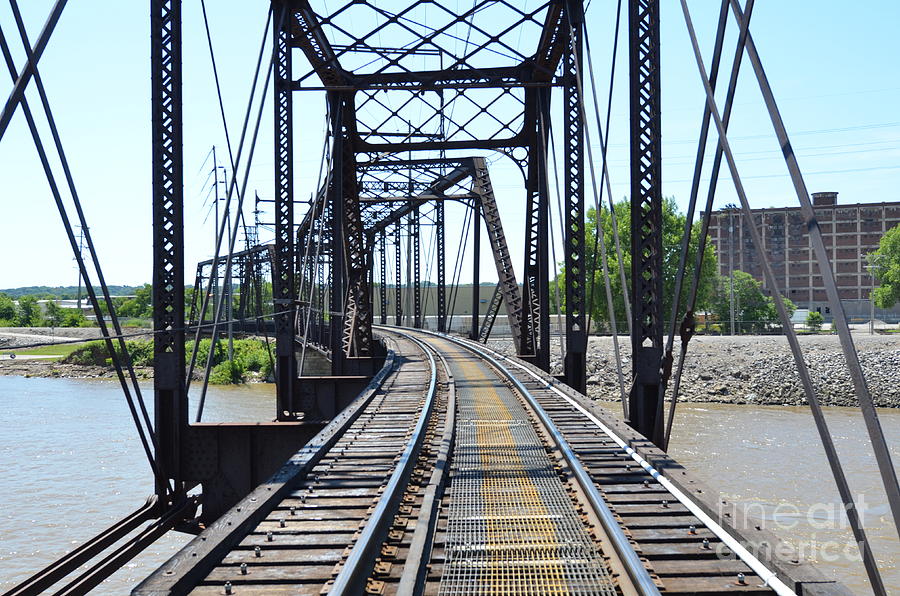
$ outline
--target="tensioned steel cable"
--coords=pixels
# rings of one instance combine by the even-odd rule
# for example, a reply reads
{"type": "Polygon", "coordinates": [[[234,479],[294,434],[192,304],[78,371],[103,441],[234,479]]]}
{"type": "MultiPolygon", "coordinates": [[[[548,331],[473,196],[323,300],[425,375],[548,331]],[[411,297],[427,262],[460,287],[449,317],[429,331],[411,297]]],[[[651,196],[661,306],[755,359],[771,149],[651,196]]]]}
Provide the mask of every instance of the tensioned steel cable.
{"type": "MultiPolygon", "coordinates": [[[[605,184],[610,212],[610,220],[617,259],[625,313],[626,323],[630,335],[632,327],[631,304],[620,238],[618,223],[608,167],[608,141],[611,122],[611,117],[621,14],[621,0],[617,4],[610,73],[605,128],[600,121],[599,97],[597,93],[588,28],[583,28],[588,69],[593,99],[593,103],[601,149],[602,179],[605,184]]],[[[600,230],[599,219],[595,231],[594,245],[596,246],[600,230]]],[[[598,202],[602,203],[603,198],[604,184],[600,185],[598,202]]],[[[588,314],[588,328],[590,328],[591,310],[588,314]]],[[[593,285],[593,276],[591,281],[593,285]]]]}
{"type": "MultiPolygon", "coordinates": [[[[601,265],[603,274],[617,370],[617,375],[624,416],[628,419],[628,401],[626,393],[617,329],[605,243],[605,234],[597,234],[600,243],[601,265]]],[[[601,202],[594,165],[590,137],[590,132],[583,100],[580,104],[580,114],[583,120],[584,136],[589,141],[585,143],[595,203],[596,223],[595,231],[599,230],[601,222],[601,202]]],[[[583,90],[581,65],[574,47],[575,31],[569,14],[568,18],[570,50],[573,54],[579,97],[584,97],[583,90]]],[[[620,259],[619,268],[620,272],[624,272],[624,264],[620,259]]],[[[598,131],[602,142],[603,142],[602,132],[598,131]]],[[[628,297],[625,293],[625,302],[628,303],[628,297]]],[[[593,74],[590,79],[593,83],[593,74]]],[[[581,29],[586,32],[586,27],[581,29]]]]}
{"type": "MultiPolygon", "coordinates": [[[[561,242],[565,243],[565,231],[564,210],[562,204],[562,194],[560,188],[561,183],[560,180],[554,134],[554,130],[551,121],[546,123],[549,140],[549,151],[552,158],[557,205],[561,238],[561,242]]],[[[558,316],[558,327],[557,331],[560,345],[560,351],[561,361],[565,362],[565,343],[563,335],[562,325],[558,316]]],[[[556,291],[558,311],[562,308],[562,302],[558,287],[556,291]]],[[[551,220],[553,215],[552,208],[548,199],[548,220],[551,220]]],[[[557,269],[557,263],[553,262],[554,269],[557,269]]],[[[545,153],[545,162],[548,161],[545,153]]]]}
{"type": "MultiPolygon", "coordinates": [[[[81,274],[85,282],[87,292],[96,315],[115,369],[126,397],[126,401],[146,456],[158,485],[168,492],[172,491],[151,449],[151,443],[155,446],[155,436],[152,431],[152,426],[148,426],[149,431],[145,429],[127,381],[107,327],[84,260],[78,248],[78,244],[71,223],[34,119],[26,98],[22,95],[20,102],[24,114],[53,196],[81,274]]],[[[13,58],[5,36],[0,27],[0,46],[11,77],[15,81],[17,75],[13,58]]],[[[57,149],[62,148],[46,95],[41,91],[41,100],[52,130],[57,149]]],[[[76,193],[73,198],[83,226],[87,229],[76,193]]],[[[21,17],[16,6],[14,10],[21,33],[25,31],[21,24],[21,17]]],[[[27,54],[33,58],[31,46],[23,36],[27,54]]],[[[35,80],[39,81],[39,73],[34,65],[35,80]]],[[[108,296],[108,289],[104,287],[105,292],[108,296]]],[[[41,84],[38,90],[44,90],[41,84]]],[[[68,173],[67,178],[71,181],[71,177],[68,173]]],[[[113,318],[114,310],[110,310],[113,318]]],[[[63,152],[60,160],[64,159],[63,152]]],[[[124,351],[127,359],[127,350],[124,351]]],[[[139,405],[143,410],[141,401],[139,405]]]]}
{"type": "MultiPolygon", "coordinates": [[[[217,65],[207,13],[205,0],[201,0],[201,5],[202,13],[215,84],[220,113],[232,172],[237,172],[226,116],[217,65]]],[[[273,12],[271,5],[268,12],[264,31],[268,31],[273,12]]],[[[244,214],[242,210],[239,214],[246,235],[247,228],[244,214]]]]}
{"type": "MultiPolygon", "coordinates": [[[[274,71],[274,54],[268,68],[261,96],[256,123],[252,137],[243,180],[241,188],[238,194],[238,203],[237,210],[241,211],[254,155],[270,80],[274,71]]],[[[203,409],[211,372],[214,352],[218,337],[219,326],[218,322],[221,317],[226,292],[221,292],[218,297],[214,315],[214,321],[210,346],[197,414],[197,422],[201,421],[203,409]]],[[[230,236],[225,270],[229,276],[229,284],[233,283],[230,274],[234,249],[240,224],[236,217],[230,236]]],[[[226,211],[229,206],[233,191],[236,186],[237,175],[233,175],[232,184],[226,200],[226,211]]],[[[223,218],[223,229],[226,222],[223,218]]]]}
{"type": "MultiPolygon", "coordinates": [[[[102,294],[116,335],[121,335],[122,331],[100,263],[90,230],[85,217],[71,170],[40,74],[34,59],[33,76],[35,83],[54,143],[83,233],[84,240],[100,285],[102,294]]],[[[119,346],[132,386],[140,412],[154,448],[158,449],[156,438],[127,347],[123,339],[119,339],[119,346]]],[[[31,46],[23,20],[16,0],[10,0],[10,4],[23,45],[28,56],[32,54],[31,46]]],[[[98,321],[106,331],[105,335],[110,336],[102,317],[98,317],[98,321]]],[[[111,357],[115,362],[120,357],[110,348],[111,357]]],[[[92,287],[88,296],[94,291],[92,287]]]]}
{"type": "MultiPolygon", "coordinates": [[[[681,342],[679,359],[674,378],[661,449],[667,450],[673,426],[675,410],[678,400],[688,344],[693,335],[695,322],[693,318],[708,238],[708,232],[723,154],[721,145],[717,144],[695,260],[691,286],[681,329],[681,342]]],[[[667,359],[671,363],[675,329],[680,305],[682,282],[687,255],[690,230],[699,189],[711,118],[709,105],[705,102],[696,156],[681,255],[676,280],[670,331],[665,353],[667,359]]],[[[746,36],[739,34],[724,105],[723,122],[726,132],[730,122],[746,36]]],[[[727,22],[728,0],[722,0],[722,4],[710,72],[710,83],[714,90],[717,81],[727,22]]],[[[754,0],[747,0],[748,23],[753,10],[754,0]]],[[[660,403],[664,400],[664,383],[659,394],[660,403]]]]}
{"type": "Polygon", "coordinates": [[[15,66],[12,67],[13,71],[12,75],[14,83],[14,87],[9,96],[0,115],[0,139],[1,141],[14,114],[19,103],[23,99],[27,85],[36,69],[39,61],[66,5],[67,0],[58,0],[47,19],[36,44],[33,48],[29,45],[26,64],[21,74],[15,71],[15,66]]]}
{"type": "MultiPolygon", "coordinates": [[[[256,67],[252,81],[250,98],[247,105],[236,157],[233,163],[240,164],[252,110],[253,102],[265,53],[265,46],[269,31],[268,20],[260,46],[256,67]]],[[[185,382],[185,393],[189,392],[194,370],[196,364],[200,342],[200,333],[198,329],[194,339],[194,347],[192,351],[185,382]]],[[[217,266],[220,256],[220,249],[225,232],[225,218],[222,223],[218,224],[219,228],[216,235],[216,244],[212,261],[214,270],[217,274],[217,266]]],[[[212,290],[214,277],[211,276],[204,293],[200,311],[199,320],[203,320],[208,308],[212,290]]],[[[232,171],[232,185],[229,186],[226,198],[225,210],[230,209],[230,203],[232,194],[237,177],[237,170],[232,171]]],[[[212,343],[209,354],[212,355],[212,343]]]]}
{"type": "MultiPolygon", "coordinates": [[[[555,146],[553,142],[552,121],[545,121],[541,98],[539,94],[537,98],[539,121],[542,133],[550,141],[550,149],[542,143],[544,170],[545,168],[544,180],[549,181],[548,172],[549,168],[548,151],[553,151],[553,168],[555,187],[559,212],[561,241],[564,241],[564,227],[561,202],[559,175],[555,146]]],[[[548,225],[550,236],[550,243],[554,276],[554,285],[556,301],[556,311],[557,329],[560,346],[560,358],[562,363],[565,357],[564,350],[564,343],[562,335],[563,324],[562,319],[562,304],[561,291],[559,285],[559,271],[555,243],[552,208],[552,204],[548,199],[548,225]]],[[[532,334],[531,340],[532,345],[536,345],[535,329],[540,326],[532,322],[531,328],[532,334]]]]}
{"type": "MultiPolygon", "coordinates": [[[[752,65],[780,146],[783,150],[785,159],[809,232],[827,294],[834,314],[834,318],[844,355],[860,406],[891,509],[896,531],[900,536],[900,485],[876,410],[850,332],[824,242],[796,156],[793,152],[785,126],[752,38],[748,31],[746,40],[748,57],[752,65]]],[[[739,3],[732,0],[731,6],[738,23],[745,23],[739,3]]]]}
{"type": "MultiPolygon", "coordinates": [[[[672,350],[675,343],[675,330],[678,325],[678,313],[681,308],[681,292],[691,241],[697,197],[700,191],[700,179],[709,131],[710,114],[708,105],[704,101],[703,114],[694,166],[694,172],[681,241],[681,250],[675,277],[675,294],[672,300],[672,313],[669,322],[669,335],[667,339],[662,362],[662,382],[659,386],[659,401],[658,416],[663,416],[667,382],[673,359],[672,350]]],[[[662,443],[663,451],[668,448],[675,412],[688,345],[694,333],[694,313],[706,246],[706,240],[718,176],[717,168],[709,186],[701,233],[698,244],[690,293],[681,327],[681,346],[662,443]]],[[[725,44],[725,30],[728,23],[728,0],[722,0],[709,74],[709,85],[715,90],[722,58],[722,49],[725,44]]],[[[727,130],[743,53],[745,38],[741,36],[738,40],[725,105],[725,125],[727,130]]],[[[753,10],[753,0],[747,0],[747,21],[753,10]]],[[[721,164],[721,146],[716,147],[717,164],[721,164]]]]}
{"type": "MultiPolygon", "coordinates": [[[[473,206],[466,209],[463,220],[463,240],[457,255],[452,276],[450,305],[447,328],[447,332],[451,332],[456,305],[456,300],[458,296],[459,284],[459,280],[461,276],[462,264],[467,246],[470,229],[469,223],[472,218],[474,213],[474,209],[478,208],[473,201],[473,206]]],[[[473,291],[477,290],[473,283],[473,291]]],[[[398,285],[400,280],[397,280],[398,285]]]]}
{"type": "MultiPolygon", "coordinates": [[[[836,451],[816,394],[794,329],[777,284],[773,270],[762,245],[759,231],[755,225],[747,196],[730,147],[724,125],[716,104],[714,92],[710,84],[686,0],[681,0],[682,11],[691,41],[698,69],[706,93],[707,103],[719,134],[719,143],[723,150],[751,237],[761,262],[765,279],[773,291],[775,305],[783,324],[800,377],[831,467],[858,545],[874,592],[879,595],[886,594],[877,563],[872,553],[836,451]]],[[[751,42],[748,30],[749,19],[739,18],[741,36],[746,38],[747,48],[751,42]]],[[[818,229],[814,221],[810,228],[818,229]]]]}
{"type": "MultiPolygon", "coordinates": [[[[302,373],[309,341],[309,326],[312,313],[314,296],[320,281],[318,277],[319,271],[318,265],[321,254],[321,250],[327,217],[326,212],[326,198],[323,199],[319,213],[313,212],[313,221],[310,226],[310,237],[317,229],[315,254],[312,259],[308,261],[312,270],[304,322],[304,333],[302,342],[299,369],[302,373]]],[[[326,131],[323,148],[323,153],[317,179],[320,188],[324,188],[326,193],[332,182],[333,175],[331,143],[331,131],[330,102],[326,102],[326,131]],[[323,185],[322,177],[326,162],[328,164],[323,185]]],[[[313,200],[312,210],[317,209],[318,201],[313,200]]],[[[303,297],[301,280],[301,288],[300,297],[303,297]]]]}

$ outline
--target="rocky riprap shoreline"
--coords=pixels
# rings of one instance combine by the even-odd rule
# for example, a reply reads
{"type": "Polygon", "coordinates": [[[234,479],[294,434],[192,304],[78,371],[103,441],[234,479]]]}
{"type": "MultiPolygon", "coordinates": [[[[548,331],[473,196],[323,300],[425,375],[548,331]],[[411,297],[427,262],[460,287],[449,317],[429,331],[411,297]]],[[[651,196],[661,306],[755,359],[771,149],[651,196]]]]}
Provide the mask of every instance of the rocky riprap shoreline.
{"type": "MultiPolygon", "coordinates": [[[[787,341],[783,336],[696,336],[690,342],[679,398],[684,401],[768,405],[804,405],[806,400],[787,341]]],[[[821,403],[832,406],[858,406],[857,401],[838,338],[834,335],[800,336],[800,342],[821,403]]],[[[854,333],[853,338],[859,353],[870,391],[878,407],[900,407],[900,335],[888,336],[854,333]]],[[[618,401],[618,387],[612,338],[608,337],[591,337],[588,350],[588,395],[596,399],[606,401],[618,401]]],[[[626,380],[630,375],[630,342],[625,336],[619,342],[626,380]]],[[[553,339],[552,373],[562,373],[558,339],[553,339]]],[[[492,346],[508,354],[512,349],[512,342],[507,339],[490,340],[492,346]]],[[[677,338],[675,348],[676,360],[680,347],[677,338]]]]}

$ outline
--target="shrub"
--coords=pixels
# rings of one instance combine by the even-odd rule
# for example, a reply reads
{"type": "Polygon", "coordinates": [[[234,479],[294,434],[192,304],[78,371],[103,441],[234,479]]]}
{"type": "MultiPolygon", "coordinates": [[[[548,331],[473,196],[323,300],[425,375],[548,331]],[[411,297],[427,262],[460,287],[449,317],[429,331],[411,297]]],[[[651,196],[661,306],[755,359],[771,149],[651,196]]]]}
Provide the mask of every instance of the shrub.
{"type": "Polygon", "coordinates": [[[230,361],[227,360],[214,366],[211,372],[209,381],[213,384],[236,384],[244,382],[244,375],[245,369],[238,360],[230,361]]]}
{"type": "Polygon", "coordinates": [[[824,322],[824,318],[822,314],[816,311],[810,311],[807,316],[805,322],[807,327],[811,330],[816,332],[820,331],[824,322]]]}

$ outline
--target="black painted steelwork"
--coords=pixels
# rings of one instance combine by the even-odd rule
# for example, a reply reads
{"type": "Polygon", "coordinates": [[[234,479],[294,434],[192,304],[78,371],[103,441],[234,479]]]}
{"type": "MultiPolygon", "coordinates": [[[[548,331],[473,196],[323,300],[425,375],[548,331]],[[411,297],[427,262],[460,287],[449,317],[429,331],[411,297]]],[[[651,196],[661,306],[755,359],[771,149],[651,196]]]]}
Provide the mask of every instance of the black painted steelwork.
{"type": "Polygon", "coordinates": [[[584,188],[584,126],[582,115],[581,71],[583,14],[581,2],[571,2],[567,2],[569,33],[569,50],[565,55],[563,63],[565,80],[564,91],[564,207],[564,276],[566,283],[566,347],[564,369],[566,383],[581,393],[586,393],[587,317],[586,286],[584,188]]]}
{"type": "MultiPolygon", "coordinates": [[[[188,405],[185,387],[184,272],[182,116],[181,0],[151,0],[152,183],[153,255],[153,282],[154,368],[155,426],[158,442],[157,462],[174,483],[176,497],[184,494],[181,451],[188,420],[188,405]]],[[[157,486],[157,493],[162,506],[168,498],[163,486],[157,486]]]]}
{"type": "Polygon", "coordinates": [[[273,283],[276,336],[276,361],[277,411],[279,419],[291,419],[294,414],[294,385],[298,374],[295,356],[294,314],[296,293],[295,280],[295,265],[293,181],[293,103],[291,88],[292,72],[291,37],[289,14],[290,1],[286,0],[273,0],[273,34],[275,79],[274,84],[275,194],[275,266],[273,283]]]}
{"type": "Polygon", "coordinates": [[[380,303],[380,324],[385,325],[387,322],[387,305],[388,301],[387,296],[387,243],[385,230],[381,230],[379,234],[379,247],[380,251],[379,258],[380,280],[380,289],[379,293],[380,303]]]}
{"type": "Polygon", "coordinates": [[[412,326],[417,329],[422,327],[421,269],[420,214],[419,206],[415,206],[409,216],[408,220],[410,240],[410,262],[413,291],[413,317],[412,326]]]}
{"type": "Polygon", "coordinates": [[[436,244],[437,288],[437,327],[439,332],[446,332],[447,315],[446,292],[446,255],[444,215],[445,211],[443,201],[438,201],[436,208],[435,224],[436,244]]]}
{"type": "MultiPolygon", "coordinates": [[[[332,274],[331,290],[345,293],[344,300],[331,299],[333,317],[343,317],[341,348],[345,356],[371,354],[371,301],[366,286],[366,259],[373,257],[377,232],[396,222],[397,206],[407,203],[411,212],[430,200],[436,200],[438,293],[438,326],[446,326],[445,256],[442,199],[456,183],[451,181],[444,187],[438,178],[453,178],[452,160],[445,157],[450,150],[494,149],[506,153],[525,171],[528,200],[524,288],[516,298],[508,280],[504,280],[504,302],[517,313],[513,320],[519,353],[547,370],[550,362],[549,301],[549,196],[546,170],[551,86],[566,86],[568,106],[567,127],[574,151],[567,162],[567,270],[575,281],[567,300],[570,316],[568,379],[583,387],[586,334],[584,292],[583,170],[581,113],[574,107],[579,100],[576,54],[581,49],[582,3],[573,0],[548,1],[526,8],[513,3],[482,0],[456,11],[444,6],[427,25],[416,20],[417,9],[432,4],[426,0],[412,1],[396,12],[371,0],[344,1],[335,5],[304,2],[291,3],[292,45],[304,53],[311,69],[293,81],[293,90],[326,90],[331,96],[340,95],[343,128],[333,128],[335,142],[344,145],[340,165],[332,160],[332,178],[342,177],[343,225],[331,227],[344,233],[344,242],[334,241],[325,260],[342,270],[341,280],[332,274]],[[409,179],[372,176],[370,169],[393,165],[409,179]],[[459,25],[479,32],[460,49],[454,30],[459,25]],[[525,32],[538,41],[533,53],[518,49],[512,39],[528,39],[525,32]],[[394,47],[373,46],[374,40],[390,38],[394,47]],[[563,60],[567,68],[560,76],[557,70],[563,60]],[[354,222],[358,210],[362,234],[354,222]],[[407,153],[410,159],[398,160],[399,152],[407,153]],[[346,259],[335,257],[343,249],[346,259]]],[[[409,279],[413,326],[423,322],[416,280],[409,279]]],[[[402,324],[402,268],[397,261],[395,323],[402,324]]],[[[510,271],[509,258],[491,241],[503,271],[510,271]]],[[[409,235],[411,260],[419,259],[414,232],[409,235]]],[[[395,228],[395,246],[402,230],[395,228]]],[[[337,342],[331,337],[333,359],[337,342]]],[[[420,271],[411,264],[413,278],[420,271]]]]}
{"type": "Polygon", "coordinates": [[[394,225],[395,268],[395,325],[399,326],[402,325],[402,318],[403,314],[402,305],[402,263],[401,259],[402,243],[401,233],[402,229],[401,223],[398,220],[394,225]]]}
{"type": "Polygon", "coordinates": [[[662,422],[660,392],[663,343],[662,232],[660,70],[659,0],[629,0],[630,118],[631,172],[632,322],[632,368],[634,381],[629,396],[629,424],[657,444],[661,444],[662,422]]]}

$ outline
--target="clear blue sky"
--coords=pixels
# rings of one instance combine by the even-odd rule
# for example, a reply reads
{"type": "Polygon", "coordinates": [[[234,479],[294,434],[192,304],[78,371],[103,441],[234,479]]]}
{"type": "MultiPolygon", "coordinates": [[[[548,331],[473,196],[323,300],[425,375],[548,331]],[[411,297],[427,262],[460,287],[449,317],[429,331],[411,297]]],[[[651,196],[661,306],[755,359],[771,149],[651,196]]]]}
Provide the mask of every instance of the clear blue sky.
{"type": "MultiPolygon", "coordinates": [[[[897,62],[900,5],[886,1],[855,3],[803,0],[784,2],[758,1],[751,27],[811,191],[838,191],[841,203],[900,200],[900,67],[897,62]]],[[[140,284],[151,278],[149,2],[106,2],[70,0],[40,67],[109,283],[140,284]]],[[[0,245],[4,255],[0,286],[75,284],[78,276],[23,116],[19,112],[0,144],[0,245]]],[[[211,255],[211,219],[203,225],[206,170],[201,167],[213,143],[226,155],[198,0],[184,1],[185,116],[185,204],[188,280],[193,279],[193,263],[211,255]]],[[[686,204],[704,98],[678,2],[662,2],[664,194],[686,204]]],[[[753,206],[788,206],[796,202],[751,70],[744,68],[730,135],[753,206]]],[[[240,128],[268,4],[264,0],[234,2],[208,0],[232,137],[240,128]]],[[[316,92],[296,95],[297,197],[306,197],[314,190],[323,133],[323,97],[316,92]]],[[[517,169],[508,159],[492,156],[492,177],[517,268],[522,260],[522,181],[517,169]]],[[[611,178],[616,199],[628,196],[626,48],[620,48],[610,144],[611,178]]],[[[613,0],[592,0],[587,16],[600,96],[606,98],[614,4],[613,0]]],[[[272,196],[271,110],[267,107],[247,191],[272,196]]],[[[718,1],[692,0],[691,5],[705,56],[711,56],[718,1]]],[[[52,4],[51,0],[20,0],[33,42],[52,4]]],[[[24,58],[9,8],[0,6],[0,22],[21,66],[24,58]]],[[[736,200],[727,174],[721,181],[717,206],[736,200]]],[[[485,249],[482,280],[497,279],[485,249]]],[[[733,54],[735,28],[732,22],[726,56],[733,54]]],[[[5,98],[12,86],[7,77],[0,94],[5,98]]],[[[452,211],[447,216],[452,229],[460,214],[452,211]]],[[[34,110],[39,113],[36,93],[28,93],[34,110]]],[[[521,39],[523,48],[537,40],[521,39]]],[[[263,229],[263,241],[273,236],[263,229]]]]}

